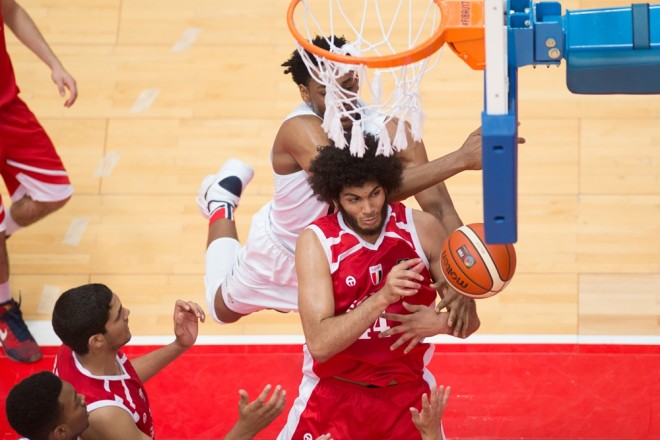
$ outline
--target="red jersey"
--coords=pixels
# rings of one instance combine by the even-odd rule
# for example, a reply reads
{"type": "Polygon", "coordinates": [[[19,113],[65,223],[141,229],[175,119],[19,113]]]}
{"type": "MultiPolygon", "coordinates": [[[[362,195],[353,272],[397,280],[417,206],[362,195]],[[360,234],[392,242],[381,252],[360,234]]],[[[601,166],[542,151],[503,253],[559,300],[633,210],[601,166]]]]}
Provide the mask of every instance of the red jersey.
{"type": "MultiPolygon", "coordinates": [[[[387,276],[392,267],[404,260],[420,258],[426,266],[421,273],[425,278],[417,294],[392,304],[385,310],[390,313],[408,314],[402,303],[433,305],[437,292],[429,286],[431,279],[428,260],[421,246],[412,217],[412,210],[399,203],[389,205],[385,224],[377,241],[373,244],[368,243],[347,227],[340,213],[321,218],[309,226],[317,235],[327,255],[330,268],[335,299],[335,315],[349,313],[362,302],[383,287],[387,276]]],[[[324,363],[314,362],[305,346],[306,370],[312,361],[313,373],[320,378],[334,376],[384,387],[394,380],[400,383],[419,379],[434,350],[432,344],[418,344],[409,354],[404,354],[404,346],[392,352],[390,348],[394,340],[390,338],[379,338],[379,333],[399,324],[380,317],[356,342],[324,363]]]]}
{"type": "Polygon", "coordinates": [[[18,94],[19,90],[16,83],[13,67],[6,48],[5,29],[5,25],[1,9],[0,7],[0,107],[1,107],[12,101],[18,94]]]}
{"type": "Polygon", "coordinates": [[[84,395],[87,409],[90,413],[99,408],[110,406],[115,406],[123,409],[129,413],[140,431],[154,439],[154,428],[147,393],[138,375],[126,355],[120,352],[117,355],[117,361],[125,374],[120,375],[106,376],[95,376],[82,366],[71,349],[65,345],[61,345],[55,360],[54,373],[62,379],[68,381],[77,392],[84,395]]]}

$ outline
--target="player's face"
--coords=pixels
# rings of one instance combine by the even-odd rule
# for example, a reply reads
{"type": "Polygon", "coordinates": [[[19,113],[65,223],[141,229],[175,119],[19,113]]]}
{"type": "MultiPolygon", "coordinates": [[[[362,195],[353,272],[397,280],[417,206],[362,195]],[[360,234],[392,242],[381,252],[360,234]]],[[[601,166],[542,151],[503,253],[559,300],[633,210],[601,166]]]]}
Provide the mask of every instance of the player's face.
{"type": "Polygon", "coordinates": [[[387,213],[386,194],[384,188],[376,182],[368,182],[360,187],[345,187],[340,194],[339,203],[339,208],[341,213],[347,226],[368,242],[374,243],[380,234],[387,213]]]}
{"type": "Polygon", "coordinates": [[[110,304],[111,307],[109,313],[108,321],[106,324],[106,334],[104,335],[109,345],[113,349],[118,349],[122,347],[131,340],[131,335],[127,320],[131,311],[124,307],[116,294],[114,294],[110,304]]]}
{"type": "Polygon", "coordinates": [[[76,439],[82,432],[86,430],[89,425],[88,419],[89,415],[86,408],[85,399],[83,395],[76,392],[72,385],[63,380],[63,386],[58,399],[62,413],[61,421],[56,429],[63,435],[57,438],[72,439],[76,439]]]}
{"type": "MultiPolygon", "coordinates": [[[[301,95],[306,103],[307,102],[316,115],[322,118],[324,117],[326,106],[325,102],[326,90],[326,86],[311,79],[308,86],[301,86],[301,95]]],[[[351,107],[356,108],[356,103],[357,95],[359,87],[359,83],[357,74],[353,72],[349,72],[341,77],[338,81],[339,86],[346,91],[346,95],[351,101],[346,103],[345,107],[349,108],[351,107]]],[[[345,128],[349,127],[352,121],[348,118],[344,117],[341,121],[345,128]]]]}

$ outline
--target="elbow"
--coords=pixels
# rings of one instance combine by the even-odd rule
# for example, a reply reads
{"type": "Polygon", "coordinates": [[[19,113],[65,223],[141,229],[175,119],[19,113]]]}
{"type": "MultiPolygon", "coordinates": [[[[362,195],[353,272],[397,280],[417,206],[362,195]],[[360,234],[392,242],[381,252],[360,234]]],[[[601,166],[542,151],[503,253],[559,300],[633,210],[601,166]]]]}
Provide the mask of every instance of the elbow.
{"type": "Polygon", "coordinates": [[[312,357],[316,362],[323,363],[330,359],[333,354],[323,344],[319,342],[307,341],[307,348],[312,357]]]}

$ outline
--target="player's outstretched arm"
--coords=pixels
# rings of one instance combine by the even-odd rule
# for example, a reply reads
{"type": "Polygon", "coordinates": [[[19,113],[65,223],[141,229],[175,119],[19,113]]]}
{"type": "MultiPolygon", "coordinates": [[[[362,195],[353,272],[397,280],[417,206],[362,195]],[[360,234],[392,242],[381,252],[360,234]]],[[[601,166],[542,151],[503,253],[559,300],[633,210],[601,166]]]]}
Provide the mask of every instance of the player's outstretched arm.
{"type": "Polygon", "coordinates": [[[249,398],[248,393],[244,390],[239,390],[239,420],[224,438],[224,440],[251,440],[281,414],[285,406],[286,391],[282,389],[280,385],[276,386],[270,398],[267,398],[272,388],[270,384],[265,387],[257,398],[253,402],[249,402],[249,398]]]}
{"type": "Polygon", "coordinates": [[[60,95],[64,97],[68,88],[70,94],[64,104],[68,108],[76,101],[78,92],[75,79],[67,72],[60,61],[52,50],[34,22],[27,12],[14,0],[0,0],[2,4],[2,12],[4,21],[7,25],[21,42],[44,62],[51,70],[51,78],[58,88],[60,95]]]}
{"type": "Polygon", "coordinates": [[[133,360],[132,363],[142,382],[146,382],[163,368],[191,347],[197,339],[199,322],[205,322],[205,313],[199,304],[191,301],[177,300],[175,304],[173,317],[174,327],[175,341],[165,346],[133,360]]]}
{"type": "Polygon", "coordinates": [[[450,387],[441,386],[437,388],[433,387],[430,391],[430,398],[425,392],[422,396],[422,407],[420,411],[413,407],[410,408],[413,422],[422,435],[422,440],[443,440],[441,428],[441,421],[450,393],[450,387]]]}

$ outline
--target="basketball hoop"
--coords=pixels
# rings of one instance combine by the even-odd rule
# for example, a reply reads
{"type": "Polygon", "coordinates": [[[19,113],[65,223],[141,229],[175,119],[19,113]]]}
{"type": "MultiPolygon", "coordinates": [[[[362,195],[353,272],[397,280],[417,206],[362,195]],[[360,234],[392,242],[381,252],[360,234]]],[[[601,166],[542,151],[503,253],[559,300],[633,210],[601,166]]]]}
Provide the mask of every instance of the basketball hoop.
{"type": "Polygon", "coordinates": [[[415,141],[421,140],[423,125],[423,114],[420,84],[425,74],[435,68],[441,55],[443,45],[447,43],[463,59],[472,66],[480,61],[479,51],[483,52],[483,6],[481,2],[434,0],[392,0],[381,2],[375,0],[337,0],[292,0],[287,13],[288,26],[298,44],[298,50],[312,78],[326,87],[323,129],[338,148],[346,148],[347,142],[341,121],[348,118],[352,123],[350,149],[352,154],[360,156],[364,153],[363,132],[370,132],[379,138],[378,154],[389,155],[408,147],[407,130],[415,141]],[[355,93],[342,88],[339,82],[350,72],[359,78],[359,91],[355,93]],[[328,42],[329,50],[317,46],[312,42],[318,35],[328,42]],[[467,44],[476,54],[462,54],[456,45],[467,44]],[[340,47],[334,45],[334,37],[344,36],[349,42],[340,47]]]}

